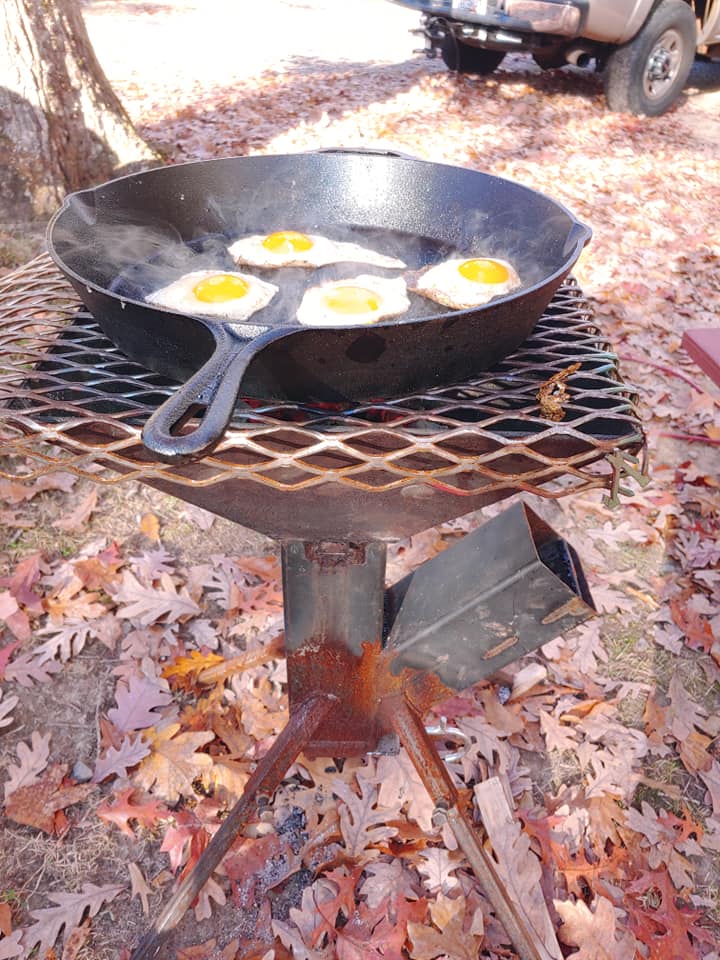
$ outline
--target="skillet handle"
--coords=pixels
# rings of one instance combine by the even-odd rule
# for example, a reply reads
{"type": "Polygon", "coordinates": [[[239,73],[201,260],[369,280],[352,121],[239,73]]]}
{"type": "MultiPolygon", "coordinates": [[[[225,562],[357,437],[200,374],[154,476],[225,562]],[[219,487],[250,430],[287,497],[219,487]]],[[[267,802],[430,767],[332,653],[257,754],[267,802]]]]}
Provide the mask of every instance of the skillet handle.
{"type": "Polygon", "coordinates": [[[216,348],[210,359],[165,402],[153,414],[142,429],[142,440],[147,450],[163,461],[181,463],[196,459],[210,452],[221,439],[232,416],[244,376],[251,361],[268,345],[297,331],[298,327],[274,327],[248,341],[241,341],[226,333],[217,335],[216,348]],[[199,406],[206,407],[200,423],[192,432],[181,435],[171,433],[193,408],[199,406]]]}

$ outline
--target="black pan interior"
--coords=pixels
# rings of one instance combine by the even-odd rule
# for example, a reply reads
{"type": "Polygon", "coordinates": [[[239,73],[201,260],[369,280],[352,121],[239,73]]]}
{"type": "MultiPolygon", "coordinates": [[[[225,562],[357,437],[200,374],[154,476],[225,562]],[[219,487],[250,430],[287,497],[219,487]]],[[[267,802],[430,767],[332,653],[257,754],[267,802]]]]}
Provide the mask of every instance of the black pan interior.
{"type": "MultiPolygon", "coordinates": [[[[456,254],[501,257],[512,262],[526,290],[557,272],[567,258],[569,230],[575,219],[553,200],[509,181],[456,167],[393,158],[339,154],[308,154],[284,156],[236,158],[164,168],[123,178],[71,197],[52,229],[53,252],[77,278],[119,298],[142,303],[146,294],[194,269],[234,267],[224,247],[242,235],[292,229],[355,242],[404,259],[412,271],[456,254]]],[[[301,291],[311,284],[368,273],[397,277],[400,273],[366,265],[342,264],[319,269],[249,270],[281,287],[272,304],[249,321],[248,327],[292,322],[301,291]]],[[[416,297],[404,321],[451,312],[423,298],[416,297]]]]}

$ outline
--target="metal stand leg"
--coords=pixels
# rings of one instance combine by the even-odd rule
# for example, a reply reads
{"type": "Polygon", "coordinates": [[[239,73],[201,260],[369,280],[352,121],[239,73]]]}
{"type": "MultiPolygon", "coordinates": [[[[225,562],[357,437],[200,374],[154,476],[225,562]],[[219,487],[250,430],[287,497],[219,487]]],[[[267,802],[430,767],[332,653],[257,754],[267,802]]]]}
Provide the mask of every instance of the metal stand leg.
{"type": "Polygon", "coordinates": [[[246,825],[256,808],[257,793],[271,795],[280,783],[289,767],[310,740],[317,727],[327,716],[337,701],[334,696],[326,694],[311,696],[296,706],[284,728],[269,751],[260,761],[248,780],[242,796],[231,810],[197,862],[159,916],[154,926],[145,936],[131,956],[131,960],[150,960],[157,955],[169,933],[175,928],[229,848],[241,829],[246,825]]]}
{"type": "Polygon", "coordinates": [[[448,823],[492,905],[498,918],[505,928],[521,960],[552,960],[542,942],[529,926],[527,921],[510,897],[491,859],[484,849],[470,818],[461,805],[459,794],[418,713],[403,696],[388,701],[383,705],[392,724],[435,805],[434,822],[438,825],[444,822],[448,823]]]}

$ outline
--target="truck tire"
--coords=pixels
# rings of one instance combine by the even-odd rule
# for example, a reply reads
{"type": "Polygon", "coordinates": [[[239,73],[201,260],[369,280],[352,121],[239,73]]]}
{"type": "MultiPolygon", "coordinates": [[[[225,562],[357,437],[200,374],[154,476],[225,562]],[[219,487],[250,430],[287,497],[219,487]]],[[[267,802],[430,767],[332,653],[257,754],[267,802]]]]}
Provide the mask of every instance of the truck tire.
{"type": "Polygon", "coordinates": [[[506,52],[471,46],[459,40],[447,29],[441,43],[440,50],[443,61],[449,70],[463,73],[481,75],[491,74],[500,64],[504,58],[506,52]]]}
{"type": "Polygon", "coordinates": [[[660,0],[641,29],[632,41],[612,51],[607,60],[604,76],[605,95],[609,107],[613,111],[652,116],[663,114],[681,93],[693,63],[696,49],[697,34],[694,14],[689,4],[681,0],[660,0]]]}

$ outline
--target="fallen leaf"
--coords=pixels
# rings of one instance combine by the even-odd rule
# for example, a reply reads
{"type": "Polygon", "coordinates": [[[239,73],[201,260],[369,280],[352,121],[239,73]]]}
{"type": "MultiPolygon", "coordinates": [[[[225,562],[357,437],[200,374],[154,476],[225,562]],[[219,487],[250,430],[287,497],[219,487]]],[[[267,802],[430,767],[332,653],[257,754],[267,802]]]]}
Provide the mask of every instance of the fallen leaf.
{"type": "Polygon", "coordinates": [[[16,930],[11,934],[0,939],[0,960],[9,960],[16,957],[27,956],[25,949],[21,942],[24,931],[20,930],[16,930]]]}
{"type": "Polygon", "coordinates": [[[19,698],[15,696],[8,697],[3,703],[3,692],[0,688],[0,728],[7,726],[13,723],[13,719],[10,715],[11,712],[19,702],[19,698]]]}
{"type": "Polygon", "coordinates": [[[22,943],[28,954],[39,944],[38,956],[45,957],[48,950],[52,947],[63,928],[79,926],[86,911],[89,917],[95,917],[105,902],[111,901],[123,890],[123,886],[115,885],[98,886],[87,881],[78,893],[59,893],[48,894],[49,899],[57,906],[30,911],[30,915],[36,922],[23,932],[22,943]]]}
{"type": "Polygon", "coordinates": [[[161,715],[155,711],[166,706],[173,701],[170,692],[158,683],[145,676],[132,675],[127,683],[121,680],[117,683],[115,697],[117,705],[108,711],[108,718],[120,733],[126,733],[152,727],[161,720],[161,715]]]}
{"type": "Polygon", "coordinates": [[[15,658],[6,668],[5,675],[6,680],[17,682],[21,687],[30,688],[36,683],[44,683],[61,670],[61,664],[53,660],[47,662],[37,659],[32,654],[23,654],[15,658]]]}
{"type": "Polygon", "coordinates": [[[90,936],[90,916],[85,921],[71,931],[66,937],[63,948],[62,956],[61,960],[75,960],[90,936]]]}
{"type": "Polygon", "coordinates": [[[15,789],[5,803],[5,812],[7,817],[18,823],[38,828],[49,834],[57,834],[56,814],[69,806],[84,800],[93,792],[95,786],[88,784],[62,784],[68,768],[65,764],[56,764],[50,768],[44,776],[30,784],[15,789]]]}
{"type": "Polygon", "coordinates": [[[98,758],[92,780],[93,783],[100,783],[113,773],[118,777],[126,777],[128,769],[135,766],[150,753],[150,748],[140,733],[134,738],[129,735],[124,737],[119,748],[109,747],[105,754],[98,758]]]}
{"type": "Polygon", "coordinates": [[[9,779],[5,785],[5,803],[16,790],[26,787],[38,782],[40,774],[48,764],[49,754],[50,733],[43,735],[38,731],[34,731],[31,736],[31,746],[21,741],[16,748],[19,764],[11,764],[6,771],[9,775],[9,779]]]}
{"type": "MultiPolygon", "coordinates": [[[[455,960],[476,960],[483,939],[466,930],[466,909],[464,897],[458,897],[456,909],[442,916],[442,911],[433,912],[431,907],[431,914],[434,924],[440,919],[444,924],[440,931],[429,925],[412,922],[408,923],[408,935],[411,942],[410,956],[416,960],[431,960],[439,956],[446,956],[455,960]]],[[[445,897],[444,904],[454,904],[445,897]]]]}
{"type": "Polygon", "coordinates": [[[140,531],[150,539],[160,543],[159,526],[159,521],[156,515],[152,513],[147,513],[142,516],[140,523],[140,531]]]}
{"type": "Polygon", "coordinates": [[[131,862],[127,864],[131,882],[131,898],[139,897],[142,905],[143,914],[147,916],[149,912],[148,896],[152,894],[152,890],[147,883],[138,864],[131,862]]]}
{"type": "Polygon", "coordinates": [[[86,526],[92,513],[96,510],[98,494],[95,486],[90,491],[78,504],[74,510],[63,518],[54,522],[52,526],[66,532],[72,532],[83,530],[86,526]]]}
{"type": "Polygon", "coordinates": [[[167,807],[156,799],[151,799],[141,802],[133,803],[134,788],[130,787],[118,793],[113,804],[108,800],[96,808],[96,815],[106,822],[115,824],[122,832],[131,837],[136,836],[129,824],[129,820],[135,820],[141,827],[152,828],[162,820],[170,818],[171,814],[167,807]]]}
{"type": "Polygon", "coordinates": [[[450,853],[442,847],[431,847],[425,850],[420,851],[419,857],[422,862],[418,864],[418,871],[423,877],[423,884],[429,892],[447,894],[458,886],[459,882],[457,878],[451,875],[460,867],[459,855],[450,853]]]}
{"type": "Polygon", "coordinates": [[[349,786],[339,779],[334,780],[332,786],[333,791],[343,802],[340,811],[340,820],[343,839],[348,857],[355,858],[374,845],[388,839],[397,833],[396,828],[384,825],[387,818],[386,811],[377,809],[377,790],[370,782],[362,778],[357,778],[360,789],[360,797],[349,786]]]}
{"type": "Polygon", "coordinates": [[[147,626],[160,620],[169,623],[183,620],[196,615],[201,612],[198,605],[182,591],[178,592],[168,574],[162,574],[160,578],[160,587],[144,587],[129,571],[125,571],[120,586],[115,589],[113,595],[117,603],[126,604],[117,610],[118,617],[135,620],[142,626],[147,626]]]}
{"type": "Polygon", "coordinates": [[[633,960],[636,955],[636,947],[635,938],[627,932],[617,939],[617,923],[614,907],[607,898],[597,897],[592,911],[582,900],[574,901],[555,901],[555,907],[563,922],[558,934],[563,943],[580,948],[578,952],[572,954],[573,960],[633,960]]]}
{"type": "Polygon", "coordinates": [[[151,740],[152,753],[143,760],[135,775],[135,782],[145,790],[159,794],[169,803],[176,803],[182,794],[192,794],[192,782],[207,773],[212,765],[212,759],[206,754],[195,752],[203,745],[214,739],[212,731],[192,733],[180,733],[180,724],[173,723],[155,733],[151,740]]]}

